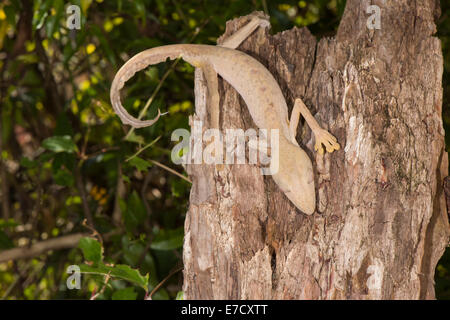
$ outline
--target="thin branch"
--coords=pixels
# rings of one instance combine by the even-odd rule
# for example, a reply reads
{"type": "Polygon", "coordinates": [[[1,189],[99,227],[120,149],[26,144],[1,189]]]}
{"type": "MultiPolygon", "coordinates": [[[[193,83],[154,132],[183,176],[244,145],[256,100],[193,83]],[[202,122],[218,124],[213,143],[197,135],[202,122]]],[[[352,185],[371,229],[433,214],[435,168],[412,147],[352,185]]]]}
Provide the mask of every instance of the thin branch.
{"type": "Polygon", "coordinates": [[[94,300],[100,295],[104,292],[111,277],[110,275],[111,271],[106,274],[105,277],[105,281],[103,286],[99,292],[97,293],[93,292],[93,294],[90,299],[90,300],[94,300]]]}
{"type": "Polygon", "coordinates": [[[55,250],[68,248],[72,248],[77,246],[79,241],[82,237],[88,236],[88,234],[82,233],[78,233],[69,235],[42,241],[35,243],[28,247],[23,247],[15,248],[7,250],[0,252],[0,263],[6,262],[8,261],[21,259],[32,258],[40,255],[50,250],[55,250]]]}
{"type": "Polygon", "coordinates": [[[188,178],[184,176],[176,171],[168,167],[157,161],[151,159],[148,161],[150,161],[154,164],[164,169],[173,174],[178,176],[179,177],[192,184],[192,181],[188,178]]]}
{"type": "Polygon", "coordinates": [[[87,223],[87,219],[85,219],[82,221],[82,225],[88,229],[92,232],[92,237],[97,237],[102,246],[103,246],[103,239],[100,233],[94,228],[87,223]]]}
{"type": "Polygon", "coordinates": [[[112,217],[112,221],[115,226],[121,226],[122,218],[122,211],[120,207],[120,200],[124,198],[126,191],[126,187],[123,180],[122,165],[121,161],[119,159],[117,162],[117,177],[116,190],[114,202],[114,207],[112,217]]]}
{"type": "Polygon", "coordinates": [[[269,15],[269,11],[268,9],[267,2],[266,0],[262,0],[263,9],[266,15],[269,15]]]}
{"type": "Polygon", "coordinates": [[[141,148],[134,154],[125,160],[127,162],[131,160],[132,159],[137,156],[145,150],[155,144],[162,136],[161,135],[159,136],[151,142],[142,148],[141,148]]]}
{"type": "Polygon", "coordinates": [[[176,273],[184,269],[182,268],[184,267],[179,267],[173,271],[160,282],[152,291],[146,298],[146,300],[152,300],[152,297],[155,292],[171,277],[176,273]]]}

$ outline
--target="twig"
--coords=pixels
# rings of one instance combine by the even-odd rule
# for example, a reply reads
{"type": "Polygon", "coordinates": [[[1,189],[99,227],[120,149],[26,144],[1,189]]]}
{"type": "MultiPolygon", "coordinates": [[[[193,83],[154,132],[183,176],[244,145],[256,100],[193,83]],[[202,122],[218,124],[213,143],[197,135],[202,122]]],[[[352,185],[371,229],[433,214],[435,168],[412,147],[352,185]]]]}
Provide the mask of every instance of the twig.
{"type": "Polygon", "coordinates": [[[111,277],[110,274],[110,272],[107,272],[109,273],[105,275],[105,281],[103,286],[101,290],[97,293],[92,295],[90,299],[90,300],[94,300],[105,291],[107,285],[111,277]]]}
{"type": "Polygon", "coordinates": [[[94,152],[89,154],[85,154],[82,160],[84,160],[95,157],[101,154],[112,151],[116,150],[120,150],[120,148],[116,146],[114,147],[106,147],[94,152]]]}
{"type": "Polygon", "coordinates": [[[263,9],[266,15],[269,15],[268,6],[267,7],[267,2],[266,0],[262,0],[263,9]]]}
{"type": "Polygon", "coordinates": [[[125,160],[127,162],[137,156],[145,150],[155,144],[162,136],[161,135],[159,136],[151,142],[142,148],[141,148],[134,154],[125,160]]]}
{"type": "Polygon", "coordinates": [[[114,203],[114,207],[112,216],[112,220],[114,225],[119,227],[121,225],[122,217],[122,211],[120,207],[120,200],[124,197],[126,190],[125,185],[123,180],[122,165],[121,161],[119,159],[117,162],[117,179],[115,196],[114,203]]]}
{"type": "Polygon", "coordinates": [[[13,260],[31,258],[39,255],[44,253],[50,250],[55,250],[68,248],[72,248],[77,246],[79,241],[82,237],[88,236],[88,234],[82,233],[75,233],[77,234],[72,234],[38,242],[34,244],[29,247],[23,247],[15,248],[7,250],[0,252],[0,263],[1,263],[13,260]]]}
{"type": "Polygon", "coordinates": [[[100,243],[103,245],[103,239],[99,232],[94,228],[87,223],[87,219],[85,219],[82,221],[82,225],[88,229],[92,232],[92,236],[97,237],[100,243]]]}
{"type": "Polygon", "coordinates": [[[184,176],[176,171],[168,167],[157,161],[150,159],[149,161],[158,166],[164,169],[173,174],[174,174],[188,182],[192,184],[192,181],[188,178],[184,176]]]}
{"type": "Polygon", "coordinates": [[[155,292],[171,277],[176,273],[184,269],[182,268],[184,267],[179,267],[173,271],[160,282],[151,292],[145,299],[146,300],[152,300],[152,297],[155,292]]]}

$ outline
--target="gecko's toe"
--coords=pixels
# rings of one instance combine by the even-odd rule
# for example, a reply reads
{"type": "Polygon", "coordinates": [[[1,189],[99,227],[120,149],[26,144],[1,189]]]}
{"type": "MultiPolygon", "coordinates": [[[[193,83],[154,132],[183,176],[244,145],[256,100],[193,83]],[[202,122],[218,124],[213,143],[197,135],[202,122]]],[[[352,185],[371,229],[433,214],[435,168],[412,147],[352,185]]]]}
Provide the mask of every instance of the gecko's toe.
{"type": "Polygon", "coordinates": [[[319,152],[319,154],[323,154],[324,153],[322,145],[324,146],[327,152],[331,153],[335,151],[340,149],[340,146],[336,138],[327,131],[325,130],[321,130],[320,132],[316,133],[316,139],[315,150],[319,152]]]}
{"type": "Polygon", "coordinates": [[[318,142],[316,142],[314,149],[321,155],[325,154],[324,153],[323,147],[322,146],[322,142],[321,144],[318,140],[318,142]]]}
{"type": "Polygon", "coordinates": [[[257,13],[252,14],[252,19],[256,19],[259,23],[259,27],[264,28],[270,28],[271,26],[269,18],[265,14],[260,12],[255,12],[257,13]]]}

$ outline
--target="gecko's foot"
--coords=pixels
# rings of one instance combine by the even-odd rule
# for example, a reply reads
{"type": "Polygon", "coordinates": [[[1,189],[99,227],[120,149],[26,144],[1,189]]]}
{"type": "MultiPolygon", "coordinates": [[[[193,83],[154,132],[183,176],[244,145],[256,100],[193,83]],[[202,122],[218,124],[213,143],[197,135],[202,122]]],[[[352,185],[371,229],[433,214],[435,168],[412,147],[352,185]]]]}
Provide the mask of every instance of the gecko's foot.
{"type": "Polygon", "coordinates": [[[270,28],[271,26],[269,18],[263,13],[261,12],[256,12],[256,13],[252,15],[252,20],[257,20],[259,24],[259,27],[264,28],[270,28]]]}
{"type": "Polygon", "coordinates": [[[315,145],[314,149],[320,154],[324,153],[322,145],[325,147],[326,151],[331,153],[335,150],[339,150],[340,146],[335,137],[326,130],[322,129],[320,129],[315,132],[314,131],[315,139],[315,145]]]}

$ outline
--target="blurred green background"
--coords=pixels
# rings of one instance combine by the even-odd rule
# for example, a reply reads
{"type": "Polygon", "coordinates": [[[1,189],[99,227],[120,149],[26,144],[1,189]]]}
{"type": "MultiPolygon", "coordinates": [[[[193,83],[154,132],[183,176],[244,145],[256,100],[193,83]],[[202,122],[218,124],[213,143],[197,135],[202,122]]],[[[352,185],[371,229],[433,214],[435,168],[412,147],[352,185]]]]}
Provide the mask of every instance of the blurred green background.
{"type": "MultiPolygon", "coordinates": [[[[151,127],[132,131],[123,126],[112,110],[109,98],[110,84],[119,67],[134,54],[151,47],[176,43],[192,43],[213,44],[224,31],[226,21],[258,9],[271,15],[272,33],[306,25],[317,38],[335,35],[345,4],[343,0],[280,1],[206,1],[156,0],[119,1],[5,0],[0,3],[0,94],[1,115],[0,146],[2,164],[1,179],[0,251],[78,232],[98,232],[97,240],[83,239],[78,248],[52,251],[33,258],[0,264],[0,299],[142,299],[155,289],[152,299],[173,299],[182,297],[182,248],[184,220],[191,183],[156,164],[162,164],[184,175],[183,167],[171,164],[170,152],[174,144],[169,137],[175,128],[188,128],[188,116],[194,112],[193,67],[182,61],[149,67],[128,82],[124,106],[135,116],[148,105],[144,118],[153,118],[157,109],[169,113],[151,127]],[[66,284],[68,265],[80,265],[83,272],[81,290],[68,290],[66,284]],[[69,3],[81,7],[81,30],[68,30],[66,9],[69,3]],[[156,92],[154,100],[148,100],[156,92]]],[[[443,1],[438,35],[442,40],[445,58],[444,92],[444,119],[446,130],[450,124],[450,4],[443,1]]],[[[437,298],[450,300],[450,253],[448,249],[437,268],[436,277],[437,298]]]]}

